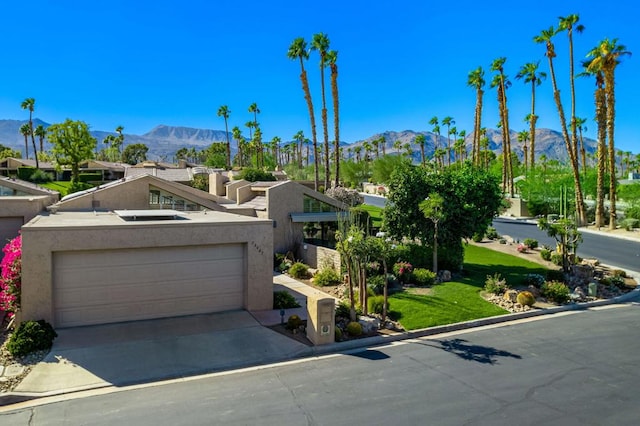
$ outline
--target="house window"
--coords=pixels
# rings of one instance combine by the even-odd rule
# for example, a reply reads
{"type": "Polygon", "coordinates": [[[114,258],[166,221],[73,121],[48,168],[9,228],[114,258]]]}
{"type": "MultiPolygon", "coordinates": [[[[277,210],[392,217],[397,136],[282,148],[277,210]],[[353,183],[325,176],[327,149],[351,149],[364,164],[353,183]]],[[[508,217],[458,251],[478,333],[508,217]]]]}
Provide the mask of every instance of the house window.
{"type": "Polygon", "coordinates": [[[171,209],[181,211],[197,211],[204,210],[204,207],[198,204],[162,190],[154,187],[149,188],[149,209],[171,209]]]}
{"type": "Polygon", "coordinates": [[[332,206],[317,199],[308,196],[304,196],[303,202],[304,202],[303,208],[303,212],[306,213],[331,212],[337,211],[336,207],[332,206]]]}

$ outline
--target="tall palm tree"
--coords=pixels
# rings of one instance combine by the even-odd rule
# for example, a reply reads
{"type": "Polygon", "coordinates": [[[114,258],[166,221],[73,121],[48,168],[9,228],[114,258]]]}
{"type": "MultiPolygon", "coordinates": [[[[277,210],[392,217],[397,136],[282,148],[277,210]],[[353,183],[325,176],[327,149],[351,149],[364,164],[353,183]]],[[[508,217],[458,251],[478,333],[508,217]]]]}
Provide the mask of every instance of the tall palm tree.
{"type": "Polygon", "coordinates": [[[434,138],[434,150],[438,148],[439,146],[439,142],[438,140],[440,133],[439,121],[436,115],[429,120],[429,125],[430,123],[433,127],[432,131],[435,135],[434,138]]]}
{"type": "Polygon", "coordinates": [[[340,149],[339,115],[339,104],[338,85],[337,81],[338,75],[338,67],[337,65],[338,51],[334,50],[329,50],[326,55],[326,59],[330,67],[331,73],[331,85],[333,105],[334,131],[334,151],[335,173],[335,186],[338,187],[340,180],[340,164],[341,160],[340,149]]]}
{"type": "MultiPolygon", "coordinates": [[[[538,117],[535,113],[535,101],[536,87],[539,86],[546,77],[546,73],[538,71],[539,61],[537,62],[530,62],[522,65],[519,71],[516,75],[516,79],[524,79],[525,84],[531,83],[531,112],[529,116],[528,114],[530,127],[529,131],[531,156],[530,155],[531,169],[533,170],[535,166],[535,130],[538,117]]],[[[525,160],[525,168],[527,166],[525,160]]]]}
{"type": "Polygon", "coordinates": [[[500,119],[501,117],[500,126],[502,128],[503,142],[503,189],[506,193],[507,188],[511,197],[514,193],[511,154],[510,131],[509,127],[507,101],[506,94],[506,89],[511,85],[504,73],[504,65],[506,61],[506,57],[500,57],[492,61],[491,70],[498,73],[492,81],[491,87],[497,87],[497,92],[499,105],[500,119]]]}
{"type": "Polygon", "coordinates": [[[269,144],[272,151],[272,155],[276,164],[276,167],[279,167],[281,165],[279,159],[279,149],[281,141],[281,138],[278,136],[274,136],[269,144]]]}
{"type": "Polygon", "coordinates": [[[300,78],[309,113],[312,134],[314,163],[314,188],[317,192],[319,188],[318,161],[317,148],[317,140],[315,118],[310,90],[309,89],[307,74],[304,65],[304,61],[309,59],[309,53],[307,50],[307,44],[303,37],[295,38],[290,46],[287,53],[288,58],[292,60],[299,60],[301,69],[300,78]]]}
{"type": "Polygon", "coordinates": [[[40,124],[35,128],[34,133],[39,139],[40,151],[41,153],[44,152],[44,140],[46,137],[46,130],[42,124],[40,124]]]}
{"type": "Polygon", "coordinates": [[[34,129],[33,124],[32,117],[35,107],[35,98],[26,98],[21,104],[21,109],[29,111],[29,120],[28,124],[29,128],[29,135],[31,136],[32,144],[36,165],[36,169],[39,169],[39,163],[35,141],[34,129]]]}
{"type": "Polygon", "coordinates": [[[560,92],[557,85],[553,63],[553,59],[557,56],[555,52],[555,46],[553,42],[553,36],[557,33],[553,26],[548,29],[543,31],[532,39],[535,43],[545,44],[546,48],[545,56],[547,56],[549,64],[549,68],[552,84],[554,100],[558,111],[561,126],[561,130],[572,168],[575,188],[575,200],[577,220],[579,226],[585,224],[587,219],[579,172],[576,152],[573,146],[567,130],[566,119],[560,96],[560,92]]]}
{"type": "Polygon", "coordinates": [[[586,154],[586,150],[584,144],[583,132],[587,131],[586,123],[587,119],[585,118],[576,117],[576,126],[578,131],[580,148],[579,149],[582,162],[582,166],[584,175],[586,178],[587,169],[586,154]]]}
{"type": "Polygon", "coordinates": [[[575,83],[573,41],[573,32],[574,30],[581,34],[584,29],[584,25],[576,25],[579,19],[579,15],[575,14],[571,14],[565,17],[559,17],[559,21],[558,32],[567,31],[569,46],[569,69],[571,100],[571,115],[570,122],[572,143],[575,153],[576,159],[578,156],[577,129],[575,106],[575,83]]]}
{"type": "Polygon", "coordinates": [[[483,99],[485,82],[484,77],[484,69],[480,66],[468,74],[467,85],[476,89],[476,101],[474,117],[474,124],[472,150],[472,162],[477,165],[479,163],[480,141],[481,136],[480,134],[482,110],[483,99]]]}
{"type": "MultiPolygon", "coordinates": [[[[451,135],[450,129],[451,125],[455,124],[455,120],[452,117],[448,116],[444,118],[443,117],[442,124],[447,126],[447,153],[450,153],[451,148],[450,133],[451,135]]],[[[450,164],[450,155],[447,159],[447,162],[449,166],[450,164]]]]}
{"type": "Polygon", "coordinates": [[[231,111],[229,109],[227,105],[223,105],[218,108],[217,114],[218,117],[223,117],[225,124],[226,146],[226,169],[229,170],[231,169],[231,158],[230,141],[228,129],[228,119],[231,111]]]}
{"type": "Polygon", "coordinates": [[[527,143],[529,140],[529,136],[530,132],[526,130],[524,130],[520,132],[519,131],[517,137],[519,142],[523,143],[524,160],[525,176],[527,172],[527,163],[528,165],[527,159],[528,151],[527,147],[527,143]]]}
{"type": "Polygon", "coordinates": [[[302,167],[302,150],[305,139],[304,132],[301,130],[294,135],[293,136],[294,141],[296,141],[296,149],[297,153],[296,157],[298,162],[298,168],[301,169],[302,167]]]}
{"type": "Polygon", "coordinates": [[[421,163],[424,168],[425,164],[425,148],[426,138],[424,134],[418,134],[415,138],[415,143],[420,147],[421,159],[421,163]]]}
{"type": "MultiPolygon", "coordinates": [[[[454,145],[457,138],[458,132],[456,127],[455,126],[450,128],[452,129],[450,130],[454,143],[454,145]]],[[[450,161],[451,154],[451,150],[450,149],[448,153],[449,161],[450,161]]],[[[452,147],[454,154],[454,162],[455,160],[455,149],[456,148],[452,147]]]]}
{"type": "Polygon", "coordinates": [[[236,158],[238,159],[238,166],[241,167],[243,166],[242,155],[242,143],[243,139],[241,130],[238,126],[234,126],[232,129],[232,135],[235,140],[236,140],[237,146],[237,154],[236,158]]]}
{"type": "Polygon", "coordinates": [[[254,127],[257,127],[258,125],[257,118],[257,114],[259,114],[261,112],[259,108],[258,107],[257,103],[253,102],[248,108],[248,112],[253,113],[254,115],[254,127]]]}
{"type": "Polygon", "coordinates": [[[28,159],[29,152],[28,143],[28,138],[30,134],[30,128],[28,123],[24,123],[24,124],[20,126],[19,131],[24,137],[25,139],[25,159],[28,159]]]}
{"type": "Polygon", "coordinates": [[[461,130],[459,134],[460,138],[462,142],[461,150],[460,155],[461,153],[460,162],[465,161],[465,160],[467,156],[466,145],[466,130],[461,130]]]}
{"type": "Polygon", "coordinates": [[[615,159],[614,155],[615,151],[614,137],[615,123],[615,70],[620,61],[621,57],[631,54],[624,45],[618,44],[618,38],[610,40],[605,39],[589,52],[587,57],[592,59],[586,70],[594,69],[602,71],[604,78],[604,84],[606,96],[606,111],[607,135],[609,142],[608,148],[610,173],[610,185],[609,189],[610,199],[610,221],[609,225],[612,230],[616,228],[616,188],[615,165],[615,159]]]}
{"type": "Polygon", "coordinates": [[[321,97],[322,103],[321,116],[323,128],[324,144],[325,177],[324,186],[325,184],[325,189],[329,188],[330,182],[330,166],[329,145],[326,102],[325,89],[324,69],[327,63],[327,53],[329,49],[329,39],[327,35],[323,33],[318,33],[313,35],[311,43],[311,50],[318,51],[320,58],[321,91],[321,97]]]}

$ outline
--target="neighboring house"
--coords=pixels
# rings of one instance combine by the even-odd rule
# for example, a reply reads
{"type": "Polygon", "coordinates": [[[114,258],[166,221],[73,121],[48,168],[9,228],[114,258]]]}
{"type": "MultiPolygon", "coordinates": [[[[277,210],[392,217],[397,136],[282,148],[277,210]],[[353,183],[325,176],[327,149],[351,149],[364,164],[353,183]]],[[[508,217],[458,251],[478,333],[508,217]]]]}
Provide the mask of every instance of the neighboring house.
{"type": "Polygon", "coordinates": [[[85,160],[79,164],[80,171],[81,173],[90,172],[99,172],[101,175],[101,181],[104,182],[117,180],[125,177],[125,169],[131,166],[129,164],[117,162],[112,162],[92,160],[85,160]]]}
{"type": "MultiPolygon", "coordinates": [[[[45,207],[54,203],[59,200],[59,193],[38,186],[28,182],[6,177],[0,177],[0,249],[6,244],[7,240],[11,239],[17,236],[22,226],[40,213],[45,207]]],[[[4,256],[0,250],[0,259],[4,256]]]]}
{"type": "Polygon", "coordinates": [[[144,175],[150,175],[170,181],[188,185],[191,183],[196,175],[208,175],[219,171],[218,169],[214,169],[189,163],[184,160],[180,160],[177,165],[167,163],[151,161],[145,161],[134,166],[127,167],[125,171],[124,177],[132,177],[144,175]]]}
{"type": "MultiPolygon", "coordinates": [[[[9,158],[0,159],[0,176],[12,177],[16,177],[18,173],[18,169],[21,167],[28,167],[35,168],[36,164],[35,160],[29,159],[22,159],[9,157],[9,158]]],[[[57,180],[69,180],[71,175],[70,170],[62,169],[58,171],[53,163],[45,162],[39,162],[39,169],[48,173],[57,180]]]]}

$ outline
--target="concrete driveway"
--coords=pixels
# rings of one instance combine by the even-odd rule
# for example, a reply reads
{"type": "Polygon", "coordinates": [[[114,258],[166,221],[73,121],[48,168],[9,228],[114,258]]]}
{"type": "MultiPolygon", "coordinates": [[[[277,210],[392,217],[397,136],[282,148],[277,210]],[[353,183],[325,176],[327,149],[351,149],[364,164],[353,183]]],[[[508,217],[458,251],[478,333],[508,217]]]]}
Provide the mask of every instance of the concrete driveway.
{"type": "Polygon", "coordinates": [[[261,325],[248,311],[233,311],[223,313],[65,329],[58,330],[59,335],[47,357],[35,367],[15,389],[14,394],[41,396],[109,386],[120,386],[194,375],[279,361],[312,354],[312,348],[284,336],[261,325]]]}

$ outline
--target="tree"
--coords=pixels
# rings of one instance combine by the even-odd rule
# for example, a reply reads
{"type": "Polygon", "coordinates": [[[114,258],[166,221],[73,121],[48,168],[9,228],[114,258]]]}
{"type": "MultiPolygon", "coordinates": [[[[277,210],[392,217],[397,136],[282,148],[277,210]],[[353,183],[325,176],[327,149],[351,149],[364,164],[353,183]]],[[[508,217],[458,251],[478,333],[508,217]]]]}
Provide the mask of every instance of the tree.
{"type": "Polygon", "coordinates": [[[476,91],[476,101],[474,117],[474,122],[472,154],[472,160],[473,164],[477,165],[479,164],[480,142],[481,134],[480,136],[482,109],[485,82],[484,77],[484,71],[480,65],[479,67],[472,71],[468,74],[467,85],[475,89],[476,91]]]}
{"type": "Polygon", "coordinates": [[[420,202],[419,207],[420,210],[426,218],[431,220],[434,226],[433,249],[433,264],[432,271],[437,274],[438,270],[438,257],[437,253],[438,243],[438,224],[443,217],[443,210],[444,199],[436,192],[430,194],[426,199],[420,202]]]}
{"type": "Polygon", "coordinates": [[[40,153],[44,152],[44,140],[46,137],[46,130],[42,124],[38,125],[34,131],[35,136],[39,137],[40,153]]]}
{"type": "Polygon", "coordinates": [[[421,159],[421,163],[424,168],[425,164],[425,148],[426,138],[424,134],[418,134],[415,139],[415,143],[420,147],[421,159]]]}
{"type": "Polygon", "coordinates": [[[19,131],[23,136],[25,140],[25,159],[28,159],[29,152],[28,143],[28,139],[30,132],[30,128],[28,123],[24,123],[24,124],[20,126],[19,131]]]}
{"type": "MultiPolygon", "coordinates": [[[[530,145],[531,155],[530,154],[531,169],[535,168],[535,130],[538,117],[535,113],[535,99],[536,87],[539,86],[546,77],[546,73],[538,71],[539,61],[537,62],[530,62],[522,65],[519,71],[516,75],[516,79],[523,79],[525,84],[531,83],[531,112],[528,116],[528,121],[530,125],[529,135],[531,143],[530,145]]],[[[525,159],[525,170],[527,166],[525,159]]]]}
{"type": "Polygon", "coordinates": [[[448,116],[444,118],[443,117],[442,124],[447,126],[447,152],[448,156],[447,160],[447,164],[450,165],[450,156],[451,148],[450,133],[451,135],[450,129],[453,124],[455,124],[455,120],[451,117],[448,116]]]}
{"type": "Polygon", "coordinates": [[[511,85],[504,73],[504,64],[506,61],[506,57],[501,57],[494,60],[491,66],[491,70],[499,72],[492,81],[491,86],[497,88],[498,104],[499,102],[500,122],[498,126],[502,128],[503,144],[503,155],[502,182],[503,192],[508,192],[512,198],[514,193],[511,155],[510,132],[508,117],[508,110],[507,106],[506,89],[511,85]]]}
{"type": "Polygon", "coordinates": [[[340,182],[340,162],[341,158],[340,153],[339,118],[339,107],[338,86],[337,82],[338,74],[338,69],[337,62],[338,52],[335,50],[328,50],[326,58],[331,70],[331,82],[334,118],[334,151],[335,173],[335,187],[339,186],[340,182]]]}
{"type": "Polygon", "coordinates": [[[580,179],[576,151],[568,134],[565,115],[555,75],[553,60],[556,56],[555,50],[555,46],[552,40],[557,31],[552,26],[548,29],[543,31],[533,39],[535,43],[545,44],[546,48],[545,56],[547,56],[549,64],[549,68],[552,84],[554,100],[558,111],[561,126],[561,130],[572,168],[574,181],[576,213],[578,217],[578,225],[582,225],[586,223],[586,212],[580,179]]]}
{"type": "Polygon", "coordinates": [[[610,198],[610,220],[609,225],[612,230],[616,228],[616,188],[615,165],[615,146],[614,142],[615,124],[615,70],[620,61],[621,57],[631,54],[624,45],[618,44],[618,39],[604,39],[586,55],[591,61],[587,69],[601,70],[603,74],[605,87],[606,99],[606,112],[607,134],[609,141],[608,152],[609,156],[610,176],[610,186],[609,190],[610,198]]]}
{"type": "MultiPolygon", "coordinates": [[[[28,124],[29,128],[29,134],[31,137],[36,166],[36,169],[39,169],[39,161],[37,155],[37,150],[36,148],[34,130],[32,117],[35,107],[35,98],[26,98],[21,104],[21,109],[29,111],[29,120],[28,124]]],[[[26,158],[28,158],[28,150],[27,154],[26,158]]]]}
{"type": "Polygon", "coordinates": [[[271,154],[275,163],[275,167],[279,167],[281,164],[279,160],[279,153],[278,153],[281,141],[281,138],[278,136],[274,136],[270,142],[269,145],[271,149],[271,154]]]}
{"type": "Polygon", "coordinates": [[[244,140],[241,129],[237,126],[232,127],[232,137],[236,140],[237,146],[237,153],[236,157],[238,161],[238,166],[241,167],[243,166],[243,162],[242,157],[243,154],[242,147],[244,140]]]}
{"type": "Polygon", "coordinates": [[[1,144],[0,145],[0,159],[11,158],[20,158],[21,154],[18,150],[14,150],[1,144]]]}
{"type": "Polygon", "coordinates": [[[578,131],[580,148],[579,148],[582,164],[583,173],[586,177],[587,169],[586,154],[586,150],[584,144],[583,132],[587,132],[586,122],[586,118],[576,117],[576,126],[578,131]]]}
{"type": "Polygon", "coordinates": [[[547,232],[548,235],[556,240],[562,256],[562,266],[565,273],[570,271],[570,265],[574,263],[576,250],[579,244],[582,240],[581,234],[577,230],[576,222],[570,218],[562,218],[555,222],[549,222],[545,217],[538,220],[538,228],[547,232]]]}
{"type": "Polygon", "coordinates": [[[48,138],[53,146],[52,150],[55,160],[58,165],[70,165],[72,174],[72,183],[76,185],[79,181],[79,163],[84,160],[92,158],[93,152],[96,146],[96,139],[90,133],[88,125],[81,121],[74,121],[66,118],[65,122],[51,125],[47,130],[48,138]]]}
{"type": "Polygon", "coordinates": [[[304,68],[304,61],[309,58],[306,41],[301,36],[292,42],[287,53],[288,58],[292,60],[299,60],[301,69],[300,78],[309,113],[311,126],[314,158],[314,188],[317,192],[319,188],[319,183],[317,151],[317,140],[315,118],[311,96],[309,88],[306,70],[304,68]]]}
{"type": "Polygon", "coordinates": [[[147,159],[146,155],[148,151],[148,147],[144,144],[140,143],[137,143],[126,146],[122,154],[122,162],[133,165],[143,162],[147,159]]]}
{"type": "MultiPolygon", "coordinates": [[[[517,136],[519,142],[522,142],[523,144],[524,159],[525,173],[526,175],[527,167],[527,142],[529,139],[530,132],[526,130],[522,130],[524,131],[519,132],[517,136]]],[[[532,169],[533,171],[533,167],[532,165],[532,169]]]]}
{"type": "Polygon", "coordinates": [[[325,179],[324,182],[325,189],[330,186],[330,169],[329,142],[328,133],[327,114],[325,90],[325,86],[324,69],[326,65],[326,57],[329,47],[329,39],[327,35],[323,33],[318,33],[313,35],[311,43],[311,50],[317,50],[320,56],[321,91],[322,108],[321,112],[321,116],[323,128],[324,142],[325,179]]]}
{"type": "Polygon", "coordinates": [[[218,108],[217,115],[219,117],[223,117],[225,124],[226,148],[226,169],[229,170],[231,169],[231,154],[230,141],[228,129],[228,119],[231,112],[227,105],[223,105],[218,108]]]}
{"type": "Polygon", "coordinates": [[[440,131],[439,122],[437,116],[435,116],[430,119],[429,124],[433,125],[432,132],[435,134],[434,139],[434,152],[438,147],[439,149],[439,141],[440,131]]]}

